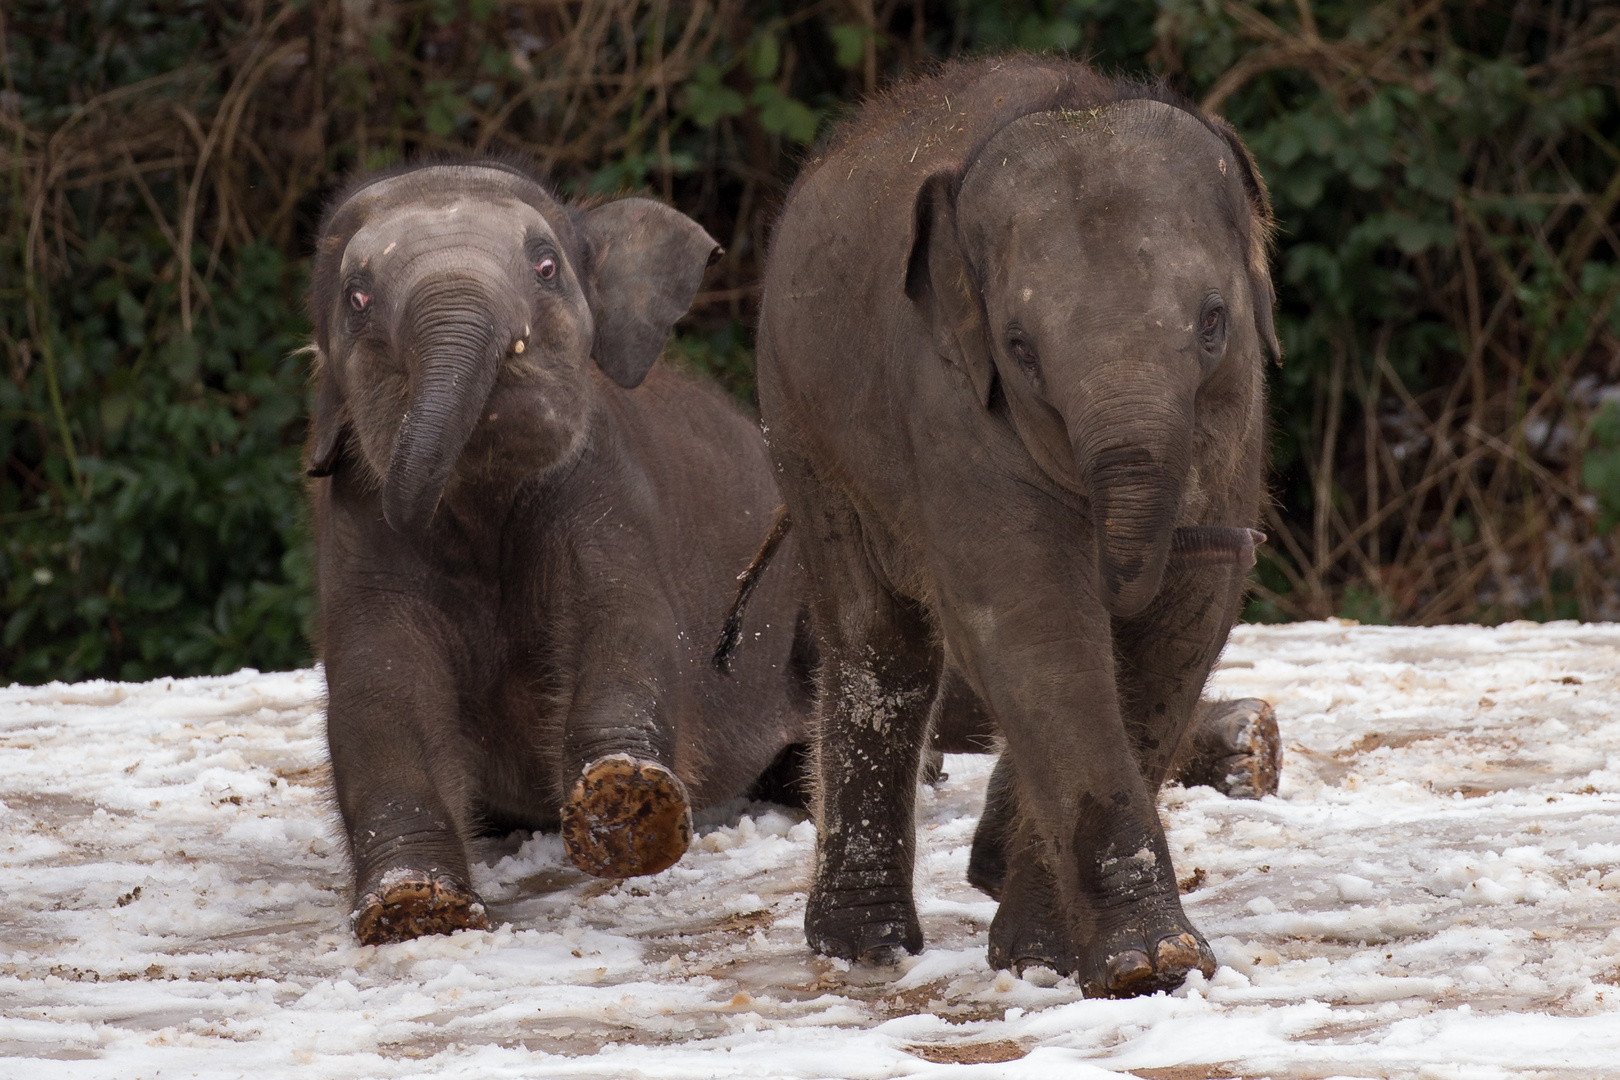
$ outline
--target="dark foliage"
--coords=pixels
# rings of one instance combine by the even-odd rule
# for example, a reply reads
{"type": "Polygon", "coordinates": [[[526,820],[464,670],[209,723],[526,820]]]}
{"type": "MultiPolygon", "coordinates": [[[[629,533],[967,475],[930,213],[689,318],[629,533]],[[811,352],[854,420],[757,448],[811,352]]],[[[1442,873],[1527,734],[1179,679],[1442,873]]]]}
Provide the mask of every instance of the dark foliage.
{"type": "Polygon", "coordinates": [[[1253,617],[1341,614],[1400,621],[1620,615],[1612,526],[1620,517],[1620,405],[1620,322],[1620,97],[1620,15],[1589,0],[1322,2],[1307,0],[848,0],[813,3],[425,0],[226,3],[216,0],[20,0],[0,11],[0,144],[7,195],[0,246],[0,678],[141,677],[306,663],[308,595],[298,449],[305,427],[302,296],[307,249],[322,199],[354,171],[429,152],[510,151],[529,155],[568,192],[651,189],[694,215],[728,248],[670,354],[750,395],[753,286],[771,215],[804,154],[846,103],[940,57],[994,49],[1064,50],[1126,73],[1160,75],[1238,125],[1272,187],[1282,228],[1277,265],[1286,363],[1275,376],[1278,484],[1253,617]]]}

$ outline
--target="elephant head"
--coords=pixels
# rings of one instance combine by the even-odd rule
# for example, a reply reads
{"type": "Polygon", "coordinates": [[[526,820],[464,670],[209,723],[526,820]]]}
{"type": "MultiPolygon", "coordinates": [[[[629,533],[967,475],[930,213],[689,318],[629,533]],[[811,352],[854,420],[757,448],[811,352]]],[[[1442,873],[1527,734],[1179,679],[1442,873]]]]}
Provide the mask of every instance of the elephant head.
{"type": "Polygon", "coordinates": [[[458,470],[481,476],[531,474],[566,459],[580,447],[596,388],[589,367],[593,363],[618,386],[635,388],[655,361],[674,322],[687,310],[718,245],[697,223],[655,201],[631,197],[581,210],[558,202],[529,177],[503,164],[473,163],[422,166],[363,183],[340,199],[322,226],[310,295],[318,378],[309,460],[311,475],[322,476],[350,458],[379,485],[382,514],[397,532],[420,536],[458,470]]]}
{"type": "Polygon", "coordinates": [[[1237,435],[1260,423],[1262,348],[1280,356],[1272,322],[1273,295],[1266,260],[1272,218],[1266,195],[1246,149],[1228,126],[1160,101],[1139,98],[1080,112],[1065,110],[1029,114],[1001,128],[961,170],[930,176],[917,195],[905,289],[948,360],[959,367],[981,407],[1002,411],[1037,464],[1055,483],[1091,501],[1104,603],[1113,615],[1127,617],[1142,610],[1158,592],[1172,546],[1208,561],[1212,551],[1229,550],[1233,561],[1252,560],[1252,534],[1242,527],[1174,533],[1197,509],[1197,464],[1222,454],[1209,432],[1237,435]]]}

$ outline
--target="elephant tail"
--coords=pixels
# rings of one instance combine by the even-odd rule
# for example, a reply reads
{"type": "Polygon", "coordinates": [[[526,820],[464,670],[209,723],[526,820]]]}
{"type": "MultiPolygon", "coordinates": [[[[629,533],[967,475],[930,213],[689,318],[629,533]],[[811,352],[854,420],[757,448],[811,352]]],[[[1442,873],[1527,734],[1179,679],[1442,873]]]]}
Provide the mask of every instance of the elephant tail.
{"type": "Polygon", "coordinates": [[[732,671],[732,658],[740,642],[744,612],[751,595],[791,527],[792,520],[787,507],[784,503],[775,510],[771,527],[757,553],[749,564],[736,578],[738,589],[723,624],[720,636],[712,657],[713,666],[720,672],[729,675],[732,671]]]}

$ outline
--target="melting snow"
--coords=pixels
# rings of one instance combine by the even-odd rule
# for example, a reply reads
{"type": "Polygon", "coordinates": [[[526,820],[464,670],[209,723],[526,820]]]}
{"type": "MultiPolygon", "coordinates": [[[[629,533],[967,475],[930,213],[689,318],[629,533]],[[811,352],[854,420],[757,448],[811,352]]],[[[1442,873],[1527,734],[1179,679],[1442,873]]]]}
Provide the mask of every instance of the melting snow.
{"type": "Polygon", "coordinates": [[[347,928],[346,872],[330,809],[318,672],[0,689],[0,1075],[8,1077],[783,1077],[1229,1075],[1477,1078],[1614,1076],[1620,1059],[1620,627],[1561,624],[1403,630],[1322,623],[1238,628],[1214,682],[1217,693],[1274,701],[1288,750],[1279,798],[1233,801],[1204,788],[1167,790],[1162,805],[1189,912],[1213,943],[1221,968],[1174,994],[1126,1001],[1084,1001],[1071,981],[991,972],[983,955],[994,904],[965,884],[966,856],[991,759],[951,756],[948,781],[919,797],[918,894],[929,949],[892,972],[877,973],[809,955],[801,931],[814,827],[785,809],[742,802],[705,817],[689,855],[661,876],[618,883],[588,879],[568,867],[554,835],[488,842],[474,875],[496,929],[377,948],[356,946],[347,928]]]}

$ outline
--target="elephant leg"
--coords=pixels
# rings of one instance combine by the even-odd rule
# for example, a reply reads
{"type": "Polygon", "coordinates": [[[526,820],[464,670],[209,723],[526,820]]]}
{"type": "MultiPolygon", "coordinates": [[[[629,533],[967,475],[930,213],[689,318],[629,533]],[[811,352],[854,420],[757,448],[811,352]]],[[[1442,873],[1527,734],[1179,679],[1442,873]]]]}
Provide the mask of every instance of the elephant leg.
{"type": "MultiPolygon", "coordinates": [[[[1214,972],[1213,952],[1182,910],[1173,867],[1155,809],[1139,847],[1109,836],[1118,828],[1106,806],[1094,801],[1076,833],[1077,845],[1095,851],[1093,887],[1081,891],[1091,905],[1092,941],[1111,942],[1103,949],[1081,947],[1080,978],[1088,995],[1121,996],[1174,987],[1194,966],[1209,976],[1214,972]]],[[[1191,727],[1200,692],[1223,643],[1241,593],[1241,575],[1230,570],[1173,574],[1147,611],[1132,620],[1114,620],[1114,642],[1122,716],[1146,792],[1155,796],[1191,727]]]]}
{"type": "MultiPolygon", "coordinates": [[[[1062,898],[1046,852],[1036,831],[1017,814],[1015,794],[1009,790],[998,806],[1009,807],[1000,823],[1008,830],[994,847],[1001,876],[993,896],[1000,901],[989,931],[988,961],[993,968],[1021,975],[1030,968],[1047,967],[1063,975],[1074,974],[1078,962],[1064,914],[1062,898]]],[[[984,817],[980,833],[976,833],[973,850],[974,858],[980,855],[984,817]]],[[[975,878],[973,861],[970,857],[969,879],[979,888],[990,891],[975,878]]]]}
{"type": "Polygon", "coordinates": [[[566,852],[576,867],[595,876],[617,878],[655,874],[678,862],[691,843],[692,824],[689,794],[675,767],[675,726],[669,717],[683,705],[668,692],[680,683],[669,647],[678,634],[667,605],[645,596],[640,604],[626,606],[622,614],[599,611],[592,637],[582,650],[559,760],[563,798],[559,819],[566,852]]]}
{"type": "Polygon", "coordinates": [[[1010,757],[1004,755],[995,768],[969,862],[969,881],[1001,901],[990,930],[988,958],[992,966],[1021,973],[1031,967],[1049,967],[1063,975],[1077,975],[1087,997],[1126,997],[1177,987],[1194,967],[1213,975],[1213,954],[1183,913],[1162,831],[1115,819],[1110,806],[1084,796],[1081,804],[1103,820],[1081,821],[1074,833],[1081,881],[1068,916],[1049,854],[1021,807],[1010,757]],[[1121,832],[1134,833],[1136,839],[1121,843],[1121,832]]]}
{"type": "Polygon", "coordinates": [[[1168,573],[1159,594],[1146,610],[1132,619],[1114,621],[1121,699],[1125,706],[1125,721],[1148,788],[1156,793],[1178,762],[1223,756],[1221,748],[1241,741],[1242,713],[1200,703],[1200,696],[1238,610],[1244,574],[1226,567],[1168,573]]]}
{"type": "Polygon", "coordinates": [[[868,964],[894,963],[906,952],[917,953],[924,943],[913,897],[914,821],[915,797],[933,695],[939,680],[941,653],[917,607],[893,597],[871,571],[855,510],[837,494],[812,483],[792,483],[802,472],[784,469],[784,482],[796,522],[811,525],[817,532],[804,549],[808,580],[813,583],[812,616],[820,657],[818,706],[814,730],[814,771],[816,778],[817,859],[805,919],[806,940],[816,952],[868,964]]]}
{"type": "Polygon", "coordinates": [[[336,792],[354,868],[353,929],[363,944],[381,944],[465,928],[486,929],[489,923],[482,903],[471,888],[465,844],[472,815],[468,793],[474,786],[465,769],[456,698],[445,666],[408,640],[369,653],[402,658],[385,667],[349,663],[353,649],[329,643],[326,664],[329,691],[328,732],[336,792]]]}
{"type": "Polygon", "coordinates": [[[968,882],[998,901],[1002,900],[1003,887],[1007,878],[1011,847],[1015,839],[1018,816],[1016,776],[1011,757],[1005,754],[998,758],[987,785],[984,807],[971,846],[967,874],[968,882]]]}
{"type": "Polygon", "coordinates": [[[1282,747],[1275,713],[1269,702],[1254,698],[1198,702],[1191,728],[1173,762],[1169,777],[1184,786],[1206,785],[1232,798],[1257,799],[1277,793],[1282,761],[1282,747]]]}
{"type": "Polygon", "coordinates": [[[827,645],[823,652],[823,700],[817,724],[817,863],[805,920],[808,943],[819,953],[872,964],[894,963],[903,951],[917,953],[924,942],[913,899],[914,805],[926,727],[926,712],[939,662],[926,645],[926,634],[886,601],[887,618],[858,644],[827,645]]]}
{"type": "MultiPolygon", "coordinates": [[[[1014,606],[972,619],[954,618],[945,631],[963,652],[964,665],[1006,740],[977,843],[975,876],[994,888],[996,848],[1006,853],[1001,900],[990,955],[994,962],[1021,967],[1040,962],[1074,974],[1090,996],[1130,996],[1178,986],[1193,967],[1213,973],[1213,954],[1183,913],[1166,840],[1123,713],[1110,620],[1082,579],[1072,587],[1004,593],[1014,606]]],[[[1032,548],[1007,553],[1004,561],[1034,580],[1063,581],[1067,567],[1044,549],[1032,548]]]]}

